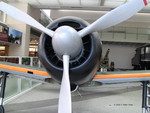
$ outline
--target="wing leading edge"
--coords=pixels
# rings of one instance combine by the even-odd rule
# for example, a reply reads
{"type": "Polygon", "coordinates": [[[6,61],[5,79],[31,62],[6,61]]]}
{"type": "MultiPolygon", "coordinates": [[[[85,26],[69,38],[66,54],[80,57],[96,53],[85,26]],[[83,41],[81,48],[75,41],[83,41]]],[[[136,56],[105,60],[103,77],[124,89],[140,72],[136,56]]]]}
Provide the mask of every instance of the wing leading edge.
{"type": "MultiPolygon", "coordinates": [[[[94,81],[96,81],[104,83],[115,83],[128,82],[145,81],[150,81],[150,70],[143,70],[139,71],[129,71],[113,72],[98,72],[95,76],[93,80],[94,81]]],[[[18,76],[23,77],[39,80],[46,81],[47,79],[51,79],[51,77],[44,69],[31,67],[29,66],[22,65],[11,63],[4,62],[0,62],[0,71],[6,72],[11,74],[18,75],[18,76]]]]}
{"type": "Polygon", "coordinates": [[[21,76],[19,77],[24,77],[33,79],[45,81],[46,79],[50,79],[51,77],[44,69],[31,67],[29,66],[22,65],[11,63],[4,62],[0,62],[0,71],[5,72],[16,75],[21,76]]]}
{"type": "Polygon", "coordinates": [[[97,73],[97,74],[94,78],[93,80],[96,81],[104,83],[114,83],[129,82],[144,81],[150,81],[150,70],[142,70],[140,71],[130,71],[114,72],[107,72],[99,73],[101,72],[97,73]]]}

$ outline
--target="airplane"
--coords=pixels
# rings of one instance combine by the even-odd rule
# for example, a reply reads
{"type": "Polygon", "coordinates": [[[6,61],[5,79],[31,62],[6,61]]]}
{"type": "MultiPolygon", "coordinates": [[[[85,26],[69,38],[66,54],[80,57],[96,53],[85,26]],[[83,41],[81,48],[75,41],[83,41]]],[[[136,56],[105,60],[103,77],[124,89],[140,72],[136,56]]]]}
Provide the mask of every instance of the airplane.
{"type": "MultiPolygon", "coordinates": [[[[72,113],[71,89],[76,90],[77,87],[90,81],[95,81],[103,83],[117,83],[126,82],[143,81],[143,90],[144,92],[145,85],[150,79],[150,71],[134,71],[122,72],[122,74],[118,73],[97,73],[98,67],[99,69],[100,60],[102,52],[102,44],[100,40],[99,36],[97,32],[115,25],[120,23],[128,19],[148,5],[149,0],[132,0],[114,9],[101,17],[91,24],[80,18],[74,17],[65,17],[54,20],[51,24],[45,27],[38,22],[34,19],[25,13],[14,7],[4,2],[0,1],[0,10],[8,15],[33,27],[43,32],[40,38],[38,49],[38,56],[46,71],[42,69],[37,69],[32,67],[22,66],[16,64],[0,62],[0,71],[5,73],[2,77],[2,89],[0,101],[1,105],[0,107],[1,113],[4,113],[3,102],[5,88],[6,78],[8,73],[16,74],[20,76],[23,76],[40,80],[49,81],[49,83],[52,79],[61,84],[58,109],[58,113],[72,113]]],[[[147,110],[147,107],[145,103],[146,99],[144,99],[143,106],[144,110],[147,110]]]]}

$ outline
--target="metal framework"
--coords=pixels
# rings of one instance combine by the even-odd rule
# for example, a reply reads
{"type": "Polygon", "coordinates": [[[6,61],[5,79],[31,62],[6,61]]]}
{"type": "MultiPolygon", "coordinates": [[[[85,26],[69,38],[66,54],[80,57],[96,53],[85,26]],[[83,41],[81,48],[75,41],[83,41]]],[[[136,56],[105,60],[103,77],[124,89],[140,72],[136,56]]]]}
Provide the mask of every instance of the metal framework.
{"type": "Polygon", "coordinates": [[[5,113],[5,111],[3,105],[3,101],[5,93],[6,81],[8,73],[4,72],[3,71],[0,79],[1,85],[0,98],[0,113],[5,113]]]}
{"type": "Polygon", "coordinates": [[[144,81],[143,83],[142,81],[143,87],[142,100],[142,113],[150,113],[150,88],[149,81],[144,81]]]}

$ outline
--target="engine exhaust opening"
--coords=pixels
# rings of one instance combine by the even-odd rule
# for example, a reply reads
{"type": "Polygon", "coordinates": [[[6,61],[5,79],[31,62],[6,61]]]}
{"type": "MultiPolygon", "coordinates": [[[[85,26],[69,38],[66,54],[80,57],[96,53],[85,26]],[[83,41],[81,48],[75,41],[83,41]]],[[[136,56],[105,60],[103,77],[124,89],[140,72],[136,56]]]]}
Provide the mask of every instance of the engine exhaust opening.
{"type": "Polygon", "coordinates": [[[71,84],[71,93],[72,93],[78,90],[79,86],[75,84],[71,84]]]}

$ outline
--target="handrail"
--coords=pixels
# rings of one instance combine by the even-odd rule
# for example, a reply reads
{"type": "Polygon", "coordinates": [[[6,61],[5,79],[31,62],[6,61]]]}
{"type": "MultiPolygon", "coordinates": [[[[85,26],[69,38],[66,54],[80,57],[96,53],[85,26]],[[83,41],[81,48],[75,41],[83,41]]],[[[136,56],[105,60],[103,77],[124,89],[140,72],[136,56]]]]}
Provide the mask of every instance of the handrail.
{"type": "Polygon", "coordinates": [[[20,64],[33,66],[37,66],[41,68],[42,67],[40,62],[38,58],[38,57],[23,56],[22,56],[0,56],[0,61],[7,62],[15,63],[20,64]]]}

